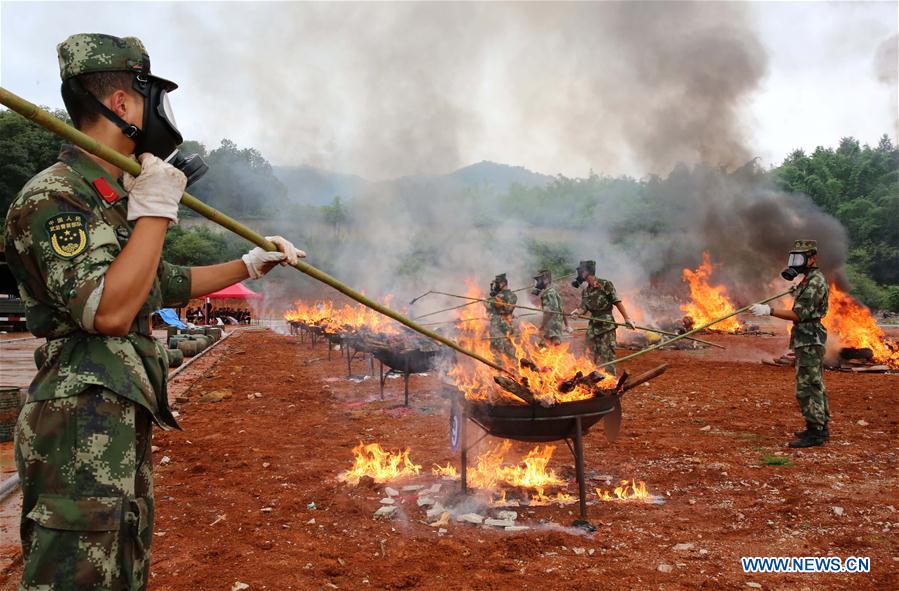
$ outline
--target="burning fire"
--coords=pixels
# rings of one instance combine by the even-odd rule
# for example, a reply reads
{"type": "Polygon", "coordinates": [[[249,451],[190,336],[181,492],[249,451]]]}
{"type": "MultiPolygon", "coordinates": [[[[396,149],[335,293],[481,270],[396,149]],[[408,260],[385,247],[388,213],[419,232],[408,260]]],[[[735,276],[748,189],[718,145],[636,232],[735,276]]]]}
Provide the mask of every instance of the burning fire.
{"type": "Polygon", "coordinates": [[[546,470],[556,446],[535,446],[517,465],[503,465],[506,457],[511,448],[511,441],[504,440],[494,447],[478,456],[475,467],[468,479],[475,488],[494,489],[499,484],[506,484],[513,487],[530,488],[537,490],[540,495],[545,487],[555,485],[561,485],[565,482],[558,478],[553,470],[546,470]]]}
{"type": "MultiPolygon", "coordinates": [[[[555,347],[539,348],[539,328],[532,324],[521,322],[518,334],[513,334],[511,340],[515,353],[515,360],[504,360],[509,369],[517,371],[519,378],[526,378],[529,390],[533,392],[538,401],[546,405],[588,399],[595,395],[594,389],[580,383],[570,391],[565,393],[558,391],[562,382],[571,378],[579,371],[585,376],[595,371],[604,376],[602,384],[612,386],[615,381],[611,374],[600,369],[586,357],[579,357],[570,352],[568,342],[555,347]],[[520,365],[518,360],[527,360],[532,363],[520,365]]],[[[496,385],[493,379],[497,372],[485,365],[461,358],[457,365],[448,371],[448,376],[453,383],[464,395],[466,399],[508,403],[521,403],[518,399],[496,385]]],[[[491,349],[487,321],[477,319],[484,313],[475,306],[461,308],[458,340],[461,345],[488,358],[494,357],[491,349]]],[[[477,286],[468,281],[466,296],[474,298],[484,298],[477,286]]]]}
{"type": "MultiPolygon", "coordinates": [[[[692,319],[695,325],[699,326],[720,317],[736,311],[736,309],[727,297],[727,288],[722,285],[711,285],[710,281],[713,268],[708,251],[703,253],[703,262],[696,270],[684,269],[682,273],[684,281],[689,282],[691,295],[691,302],[680,306],[681,310],[692,319]]],[[[741,329],[741,325],[735,316],[709,327],[709,330],[735,333],[741,329]]]]}
{"type": "Polygon", "coordinates": [[[655,499],[647,490],[645,482],[641,481],[637,483],[633,480],[622,480],[620,486],[616,487],[611,494],[607,491],[600,489],[595,489],[598,498],[603,501],[622,501],[635,500],[645,502],[651,502],[655,499]]]}
{"type": "Polygon", "coordinates": [[[432,469],[432,474],[439,477],[453,479],[458,477],[458,473],[455,467],[450,463],[448,461],[446,466],[441,466],[435,463],[432,469]]]}
{"type": "MultiPolygon", "coordinates": [[[[556,446],[536,446],[517,463],[507,463],[507,457],[511,449],[511,441],[504,440],[479,455],[474,468],[468,473],[468,481],[472,487],[484,490],[494,491],[503,486],[527,490],[532,492],[529,504],[534,505],[555,502],[566,504],[575,501],[574,497],[562,491],[553,496],[545,495],[546,488],[561,486],[566,483],[554,471],[547,468],[556,446]]],[[[506,503],[507,490],[501,490],[499,498],[493,502],[494,506],[506,503]]]]}
{"type": "Polygon", "coordinates": [[[410,451],[408,448],[401,452],[397,451],[392,452],[384,450],[379,443],[364,444],[360,442],[353,450],[354,458],[354,464],[352,468],[338,475],[338,480],[357,484],[362,477],[367,476],[373,478],[375,482],[381,483],[399,479],[417,476],[422,467],[413,463],[409,458],[410,451]]]}
{"type": "Polygon", "coordinates": [[[876,322],[869,309],[859,303],[848,294],[840,290],[835,284],[830,284],[829,311],[822,321],[831,338],[835,336],[842,347],[867,348],[873,352],[873,359],[876,363],[888,365],[893,368],[899,368],[899,343],[889,340],[876,322]]]}
{"type": "MultiPolygon", "coordinates": [[[[309,305],[300,301],[295,302],[295,307],[284,313],[285,320],[292,322],[300,322],[312,326],[321,326],[326,332],[355,331],[363,328],[383,334],[399,333],[399,329],[393,320],[361,304],[337,306],[333,301],[327,300],[309,305]]],[[[392,296],[388,296],[382,301],[384,305],[389,306],[392,296]]]]}

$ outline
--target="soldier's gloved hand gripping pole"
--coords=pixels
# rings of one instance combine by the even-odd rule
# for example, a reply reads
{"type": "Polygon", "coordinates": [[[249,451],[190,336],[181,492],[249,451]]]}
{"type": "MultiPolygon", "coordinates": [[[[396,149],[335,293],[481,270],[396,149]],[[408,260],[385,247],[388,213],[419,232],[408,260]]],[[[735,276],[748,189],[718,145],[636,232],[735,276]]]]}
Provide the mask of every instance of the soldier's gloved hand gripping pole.
{"type": "MultiPolygon", "coordinates": [[[[69,125],[37,106],[0,86],[0,103],[46,129],[70,141],[82,149],[112,164],[136,178],[141,173],[141,165],[136,161],[106,146],[69,125]]],[[[507,369],[489,359],[462,347],[453,341],[374,301],[306,262],[298,261],[293,267],[309,276],[330,286],[354,300],[458,352],[504,373],[510,373],[507,369]]],[[[237,221],[185,192],[180,203],[206,218],[267,251],[278,251],[274,243],[237,221]]]]}

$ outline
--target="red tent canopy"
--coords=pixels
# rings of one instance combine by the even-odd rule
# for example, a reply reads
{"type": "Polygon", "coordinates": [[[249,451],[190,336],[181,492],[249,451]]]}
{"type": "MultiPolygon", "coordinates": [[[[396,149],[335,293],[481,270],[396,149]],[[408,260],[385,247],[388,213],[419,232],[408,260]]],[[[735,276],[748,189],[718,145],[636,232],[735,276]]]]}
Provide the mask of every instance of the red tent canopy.
{"type": "Polygon", "coordinates": [[[246,287],[241,283],[237,283],[202,297],[213,299],[237,299],[252,300],[263,299],[262,295],[253,291],[246,287]]]}

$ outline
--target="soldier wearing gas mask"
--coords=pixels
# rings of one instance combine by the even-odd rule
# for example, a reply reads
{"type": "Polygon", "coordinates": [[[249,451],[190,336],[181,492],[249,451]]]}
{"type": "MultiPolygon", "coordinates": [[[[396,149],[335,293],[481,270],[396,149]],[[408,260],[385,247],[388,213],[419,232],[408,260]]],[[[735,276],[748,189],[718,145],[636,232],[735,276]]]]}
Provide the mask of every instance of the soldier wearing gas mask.
{"type": "MultiPolygon", "coordinates": [[[[585,282],[588,286],[583,289],[580,307],[571,313],[573,317],[587,315],[591,316],[586,335],[587,350],[592,354],[595,364],[606,363],[615,360],[616,328],[612,312],[613,305],[618,309],[628,327],[633,330],[634,326],[611,281],[596,277],[596,262],[591,260],[581,261],[577,269],[578,277],[571,283],[576,289],[585,282]]],[[[606,370],[615,373],[615,365],[608,365],[606,370]]]]}
{"type": "Polygon", "coordinates": [[[505,272],[496,276],[490,286],[490,296],[485,304],[489,322],[490,347],[496,358],[506,357],[514,360],[515,352],[510,338],[514,331],[514,320],[513,315],[514,307],[517,303],[517,296],[508,287],[508,283],[505,272]]]}
{"type": "Polygon", "coordinates": [[[770,316],[794,322],[791,332],[790,348],[794,350],[796,363],[796,397],[806,423],[806,430],[796,432],[796,439],[789,443],[790,448],[804,448],[823,445],[829,438],[828,424],[830,416],[823,377],[823,363],[827,332],[821,321],[828,311],[829,287],[823,274],[816,266],[817,245],[815,240],[796,240],[789,254],[788,265],[781,274],[785,280],[792,281],[800,275],[804,276],[796,289],[792,309],[776,309],[767,304],[754,304],[749,310],[756,316],[770,316]]]}
{"type": "Polygon", "coordinates": [[[271,237],[279,252],[254,248],[240,259],[216,265],[190,268],[165,263],[160,258],[167,229],[178,220],[179,201],[186,185],[204,172],[202,161],[182,157],[176,150],[181,141],[167,97],[176,85],[151,74],[147,52],[137,38],[77,33],[58,45],[63,97],[72,120],[82,132],[124,154],[138,153],[142,170],[136,178],[74,146],[63,145],[57,162],[31,179],[13,201],[6,220],[5,251],[26,308],[28,330],[47,341],[35,353],[38,370],[15,428],[15,459],[22,486],[21,534],[24,559],[22,589],[70,590],[147,589],[154,516],[151,440],[152,426],[180,429],[168,405],[166,386],[168,363],[164,346],[151,334],[150,314],[162,307],[184,306],[190,298],[206,294],[248,278],[258,279],[279,264],[294,263],[305,254],[282,237],[271,237]]]}
{"type": "Polygon", "coordinates": [[[541,346],[558,345],[562,342],[563,331],[568,331],[567,317],[563,312],[562,298],[552,283],[552,277],[550,269],[543,269],[534,277],[535,285],[532,294],[540,297],[541,307],[543,311],[541,326],[542,339],[541,346]]]}

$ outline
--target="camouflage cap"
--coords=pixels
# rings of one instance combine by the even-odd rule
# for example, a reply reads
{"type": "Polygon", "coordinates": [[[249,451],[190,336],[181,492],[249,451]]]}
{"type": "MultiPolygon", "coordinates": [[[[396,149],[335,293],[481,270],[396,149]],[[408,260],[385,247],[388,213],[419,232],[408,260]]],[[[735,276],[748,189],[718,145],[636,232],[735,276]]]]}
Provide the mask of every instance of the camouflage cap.
{"type": "Polygon", "coordinates": [[[817,253],[817,244],[816,240],[795,240],[791,252],[817,253]]]}
{"type": "Polygon", "coordinates": [[[496,283],[500,283],[507,282],[507,278],[505,273],[500,274],[496,275],[494,280],[496,283]]]}
{"type": "Polygon", "coordinates": [[[596,271],[596,265],[595,261],[591,260],[581,260],[577,268],[578,271],[582,270],[586,271],[590,275],[595,275],[596,271]]]}
{"type": "Polygon", "coordinates": [[[552,275],[550,269],[541,269],[538,273],[538,274],[534,276],[534,279],[546,278],[547,280],[551,280],[552,275]]]}
{"type": "MultiPolygon", "coordinates": [[[[150,59],[142,42],[137,37],[125,37],[121,38],[104,34],[76,34],[71,36],[57,46],[61,79],[65,80],[86,73],[122,71],[150,75],[150,59]]],[[[164,80],[174,89],[174,83],[164,80]]]]}

